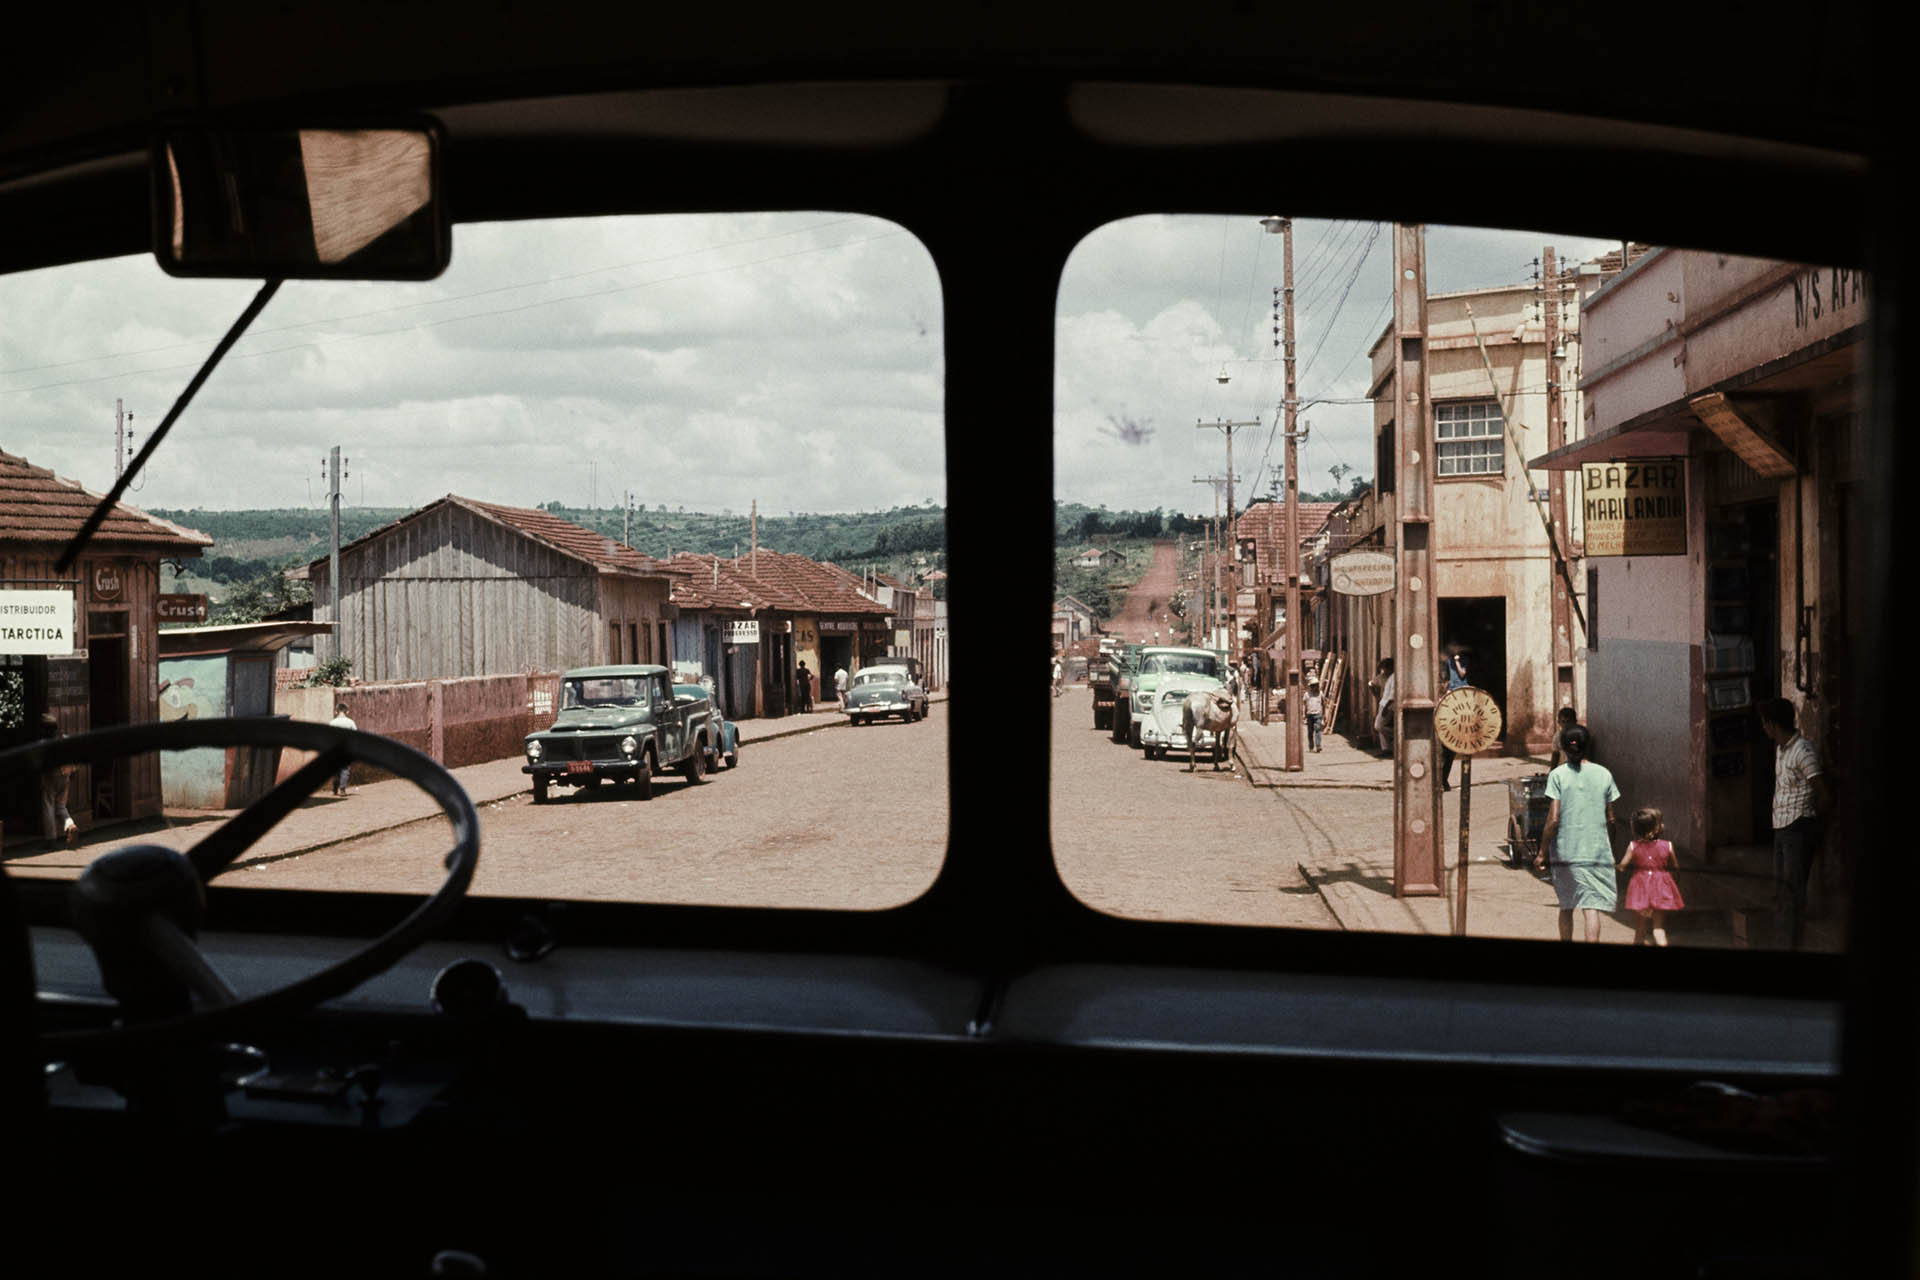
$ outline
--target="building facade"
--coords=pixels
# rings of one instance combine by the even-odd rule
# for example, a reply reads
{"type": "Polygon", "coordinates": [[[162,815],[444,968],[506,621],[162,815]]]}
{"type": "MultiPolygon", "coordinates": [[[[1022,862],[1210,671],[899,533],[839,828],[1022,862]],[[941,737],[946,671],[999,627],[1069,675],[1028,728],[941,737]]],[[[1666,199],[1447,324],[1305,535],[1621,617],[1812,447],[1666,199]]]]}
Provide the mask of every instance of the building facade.
{"type": "Polygon", "coordinates": [[[351,658],[354,676],[371,681],[415,680],[561,670],[610,663],[670,663],[673,655],[670,594],[675,575],[664,565],[625,545],[543,511],[508,507],[450,495],[340,548],[341,593],[336,605],[325,558],[305,568],[313,584],[315,620],[337,623],[332,635],[319,640],[321,654],[351,658]]]}
{"type": "MultiPolygon", "coordinates": [[[[19,457],[0,452],[0,746],[18,745],[39,735],[43,716],[51,715],[65,734],[159,720],[158,640],[165,562],[199,557],[213,541],[205,535],[118,503],[70,569],[55,567],[69,541],[81,528],[102,497],[19,457]]],[[[159,758],[149,755],[96,768],[83,765],[68,781],[68,807],[83,830],[97,823],[154,816],[162,807],[159,758]]],[[[37,779],[10,779],[0,783],[8,837],[39,828],[37,779]]]]}
{"type": "MultiPolygon", "coordinates": [[[[1690,251],[1659,249],[1582,303],[1588,362],[1582,386],[1588,428],[1584,440],[1538,458],[1539,466],[1580,476],[1586,510],[1589,719],[1600,758],[1614,769],[1628,803],[1660,806],[1674,840],[1710,859],[1770,841],[1773,748],[1758,731],[1752,707],[1770,697],[1785,697],[1838,780],[1858,749],[1843,721],[1850,681],[1866,678],[1849,660],[1873,608],[1862,586],[1870,556],[1863,513],[1852,497],[1863,475],[1864,359],[1870,285],[1862,272],[1690,251]]],[[[1848,842],[1841,831],[1828,842],[1827,881],[1837,884],[1848,842]]]]}

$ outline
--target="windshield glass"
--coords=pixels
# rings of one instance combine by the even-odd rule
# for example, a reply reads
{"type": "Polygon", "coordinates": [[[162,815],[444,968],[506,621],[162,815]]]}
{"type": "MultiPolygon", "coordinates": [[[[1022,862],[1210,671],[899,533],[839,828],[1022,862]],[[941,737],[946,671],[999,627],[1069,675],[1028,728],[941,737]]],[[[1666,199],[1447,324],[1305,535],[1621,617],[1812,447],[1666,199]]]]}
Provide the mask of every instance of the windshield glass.
{"type": "Polygon", "coordinates": [[[875,672],[863,672],[856,676],[854,682],[856,687],[871,685],[902,685],[907,679],[905,672],[895,671],[877,671],[875,672]]]}
{"type": "Polygon", "coordinates": [[[1220,673],[1220,664],[1218,659],[1210,655],[1155,655],[1147,660],[1144,670],[1148,674],[1191,674],[1218,677],[1220,673]]]}
{"type": "MultiPolygon", "coordinates": [[[[0,735],[25,742],[50,715],[59,731],[237,715],[348,722],[430,754],[455,772],[484,815],[476,895],[875,910],[912,901],[938,874],[947,841],[944,359],[941,282],[920,242],[898,225],[865,215],[800,211],[460,224],[449,270],[428,283],[287,282],[228,353],[127,492],[125,512],[66,574],[51,571],[62,545],[12,519],[0,531],[10,592],[55,600],[70,624],[58,645],[0,643],[0,735]],[[935,713],[890,733],[850,734],[835,700],[866,667],[920,661],[935,713]],[[573,734],[531,748],[561,712],[642,708],[663,694],[645,733],[573,734]],[[914,808],[907,829],[880,831],[862,819],[878,788],[914,808]],[[567,670],[627,665],[664,667],[673,674],[565,679],[567,670]],[[711,681],[710,705],[664,698],[671,684],[711,681]],[[715,826],[728,830],[725,864],[711,861],[715,826]]],[[[144,254],[0,277],[0,478],[9,514],[33,501],[76,529],[259,288],[253,281],[172,279],[144,254]]],[[[188,837],[305,762],[206,749],[77,770],[65,783],[76,840],[21,849],[43,823],[32,788],[5,790],[10,873],[67,877],[124,840],[188,837]]],[[[358,769],[276,827],[274,853],[221,884],[411,894],[439,884],[445,832],[396,797],[412,784],[358,769]]]]}
{"type": "Polygon", "coordinates": [[[563,709],[615,706],[641,706],[650,701],[652,690],[650,681],[644,677],[597,678],[568,680],[563,683],[563,709]]]}
{"type": "Polygon", "coordinates": [[[1231,658],[1150,652],[1127,695],[1070,683],[1052,700],[1052,841],[1060,877],[1083,902],[1126,917],[1719,948],[1842,950],[1852,852],[1834,787],[1863,749],[1845,722],[1856,644],[1871,623],[1872,513],[1863,510],[1871,279],[1853,268],[1531,231],[1284,218],[1256,212],[1242,217],[1142,216],[1099,227],[1074,249],[1057,290],[1053,556],[1056,653],[1087,653],[1101,642],[1194,644],[1231,658]],[[1228,746],[1205,764],[1250,786],[1206,786],[1128,761],[1161,761],[1187,673],[1232,678],[1232,713],[1207,700],[1228,746]],[[1226,851],[1197,864],[1112,823],[1114,788],[1153,804],[1161,826],[1221,833],[1226,851]]]}

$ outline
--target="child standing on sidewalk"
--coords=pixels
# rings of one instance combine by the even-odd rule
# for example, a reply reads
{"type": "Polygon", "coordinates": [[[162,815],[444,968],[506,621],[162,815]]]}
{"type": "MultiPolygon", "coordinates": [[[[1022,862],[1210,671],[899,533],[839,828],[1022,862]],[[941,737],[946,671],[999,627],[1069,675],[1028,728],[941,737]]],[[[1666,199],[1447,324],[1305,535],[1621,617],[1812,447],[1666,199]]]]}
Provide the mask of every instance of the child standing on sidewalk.
{"type": "Polygon", "coordinates": [[[1669,945],[1664,925],[1665,913],[1685,906],[1672,873],[1675,858],[1671,842],[1660,838],[1664,829],[1663,816],[1657,808],[1643,807],[1634,814],[1632,821],[1634,837],[1617,866],[1621,869],[1634,868],[1624,904],[1639,914],[1633,944],[1642,945],[1650,932],[1654,946],[1664,947],[1669,945]]]}
{"type": "Polygon", "coordinates": [[[1322,741],[1324,701],[1317,678],[1309,680],[1304,700],[1304,713],[1310,752],[1321,752],[1322,741]]]}

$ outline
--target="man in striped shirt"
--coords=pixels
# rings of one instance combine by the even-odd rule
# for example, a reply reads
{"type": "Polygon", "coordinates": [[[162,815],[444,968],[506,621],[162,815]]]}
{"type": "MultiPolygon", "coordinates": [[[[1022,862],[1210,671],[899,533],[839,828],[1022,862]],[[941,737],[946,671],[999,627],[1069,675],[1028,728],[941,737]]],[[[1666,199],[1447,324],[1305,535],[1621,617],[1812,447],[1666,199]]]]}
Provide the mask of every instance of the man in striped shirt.
{"type": "Polygon", "coordinates": [[[1819,756],[1812,742],[1795,731],[1795,708],[1786,698],[1772,698],[1758,708],[1762,730],[1776,746],[1776,767],[1772,811],[1775,893],[1774,932],[1776,943],[1799,949],[1811,866],[1819,849],[1825,815],[1830,811],[1830,795],[1819,756]]]}

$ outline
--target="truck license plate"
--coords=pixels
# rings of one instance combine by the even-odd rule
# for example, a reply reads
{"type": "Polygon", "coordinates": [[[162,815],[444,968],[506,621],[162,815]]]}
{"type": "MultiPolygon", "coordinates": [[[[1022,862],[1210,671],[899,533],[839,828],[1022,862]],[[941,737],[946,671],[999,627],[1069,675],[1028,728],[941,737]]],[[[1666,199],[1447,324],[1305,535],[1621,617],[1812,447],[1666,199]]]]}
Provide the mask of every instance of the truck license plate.
{"type": "Polygon", "coordinates": [[[572,761],[567,764],[567,775],[592,774],[594,765],[588,761],[572,761]]]}

